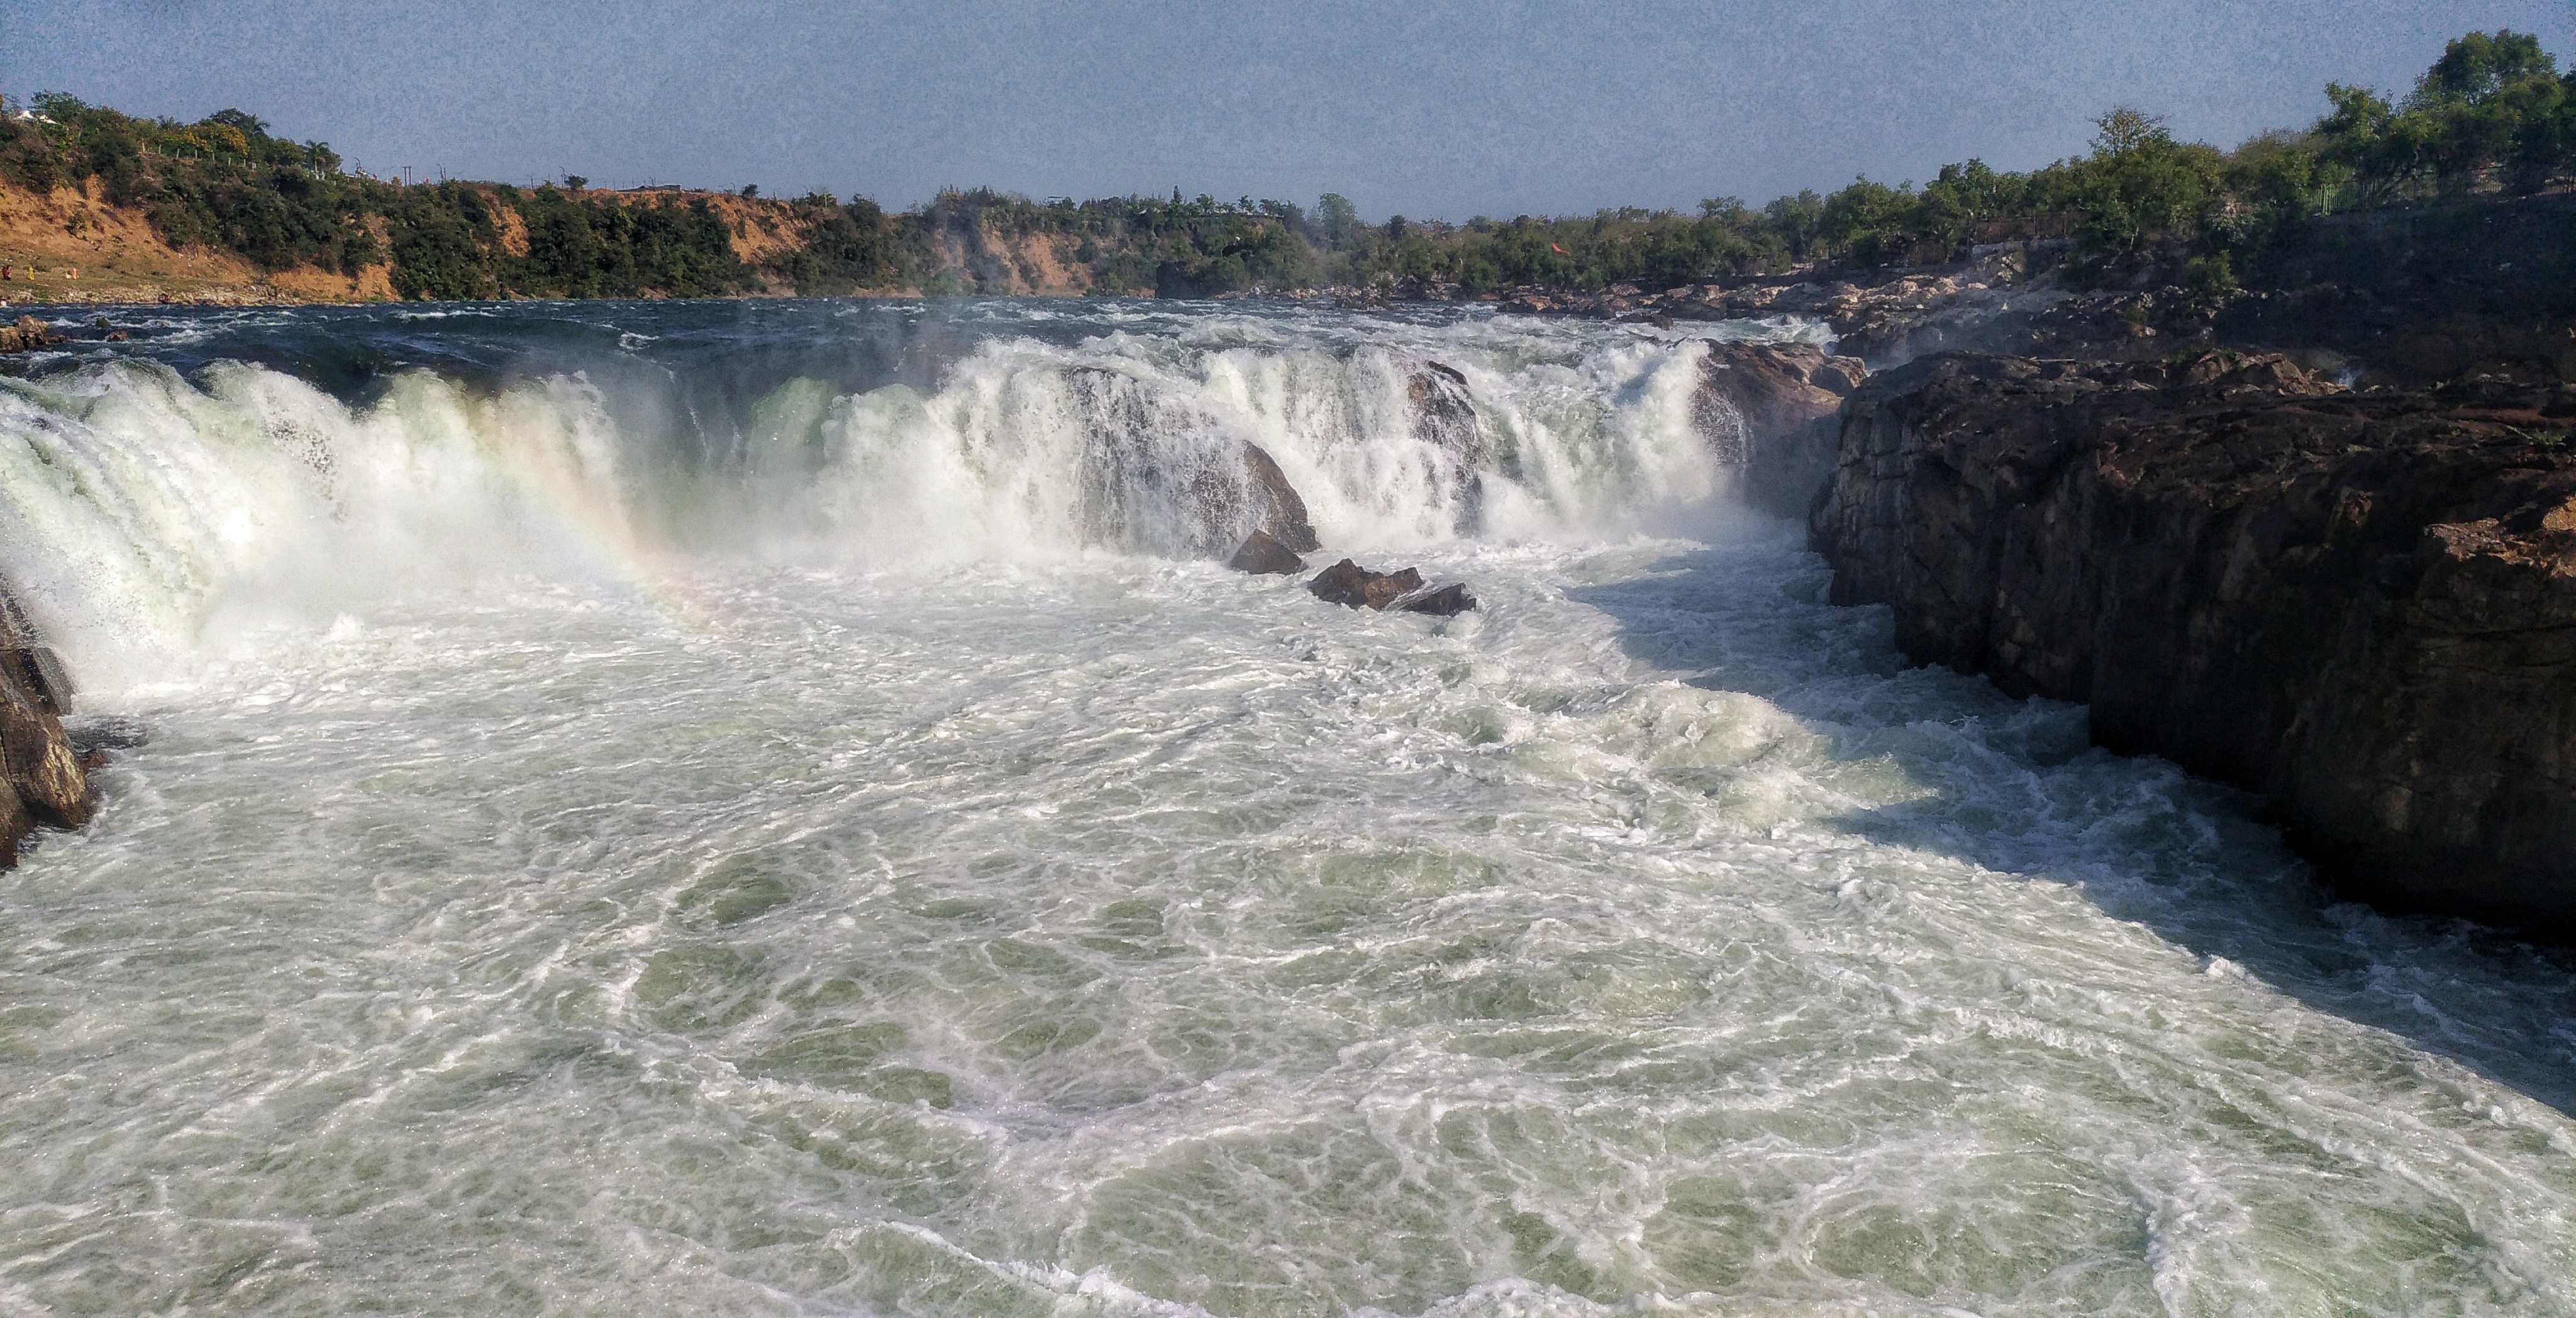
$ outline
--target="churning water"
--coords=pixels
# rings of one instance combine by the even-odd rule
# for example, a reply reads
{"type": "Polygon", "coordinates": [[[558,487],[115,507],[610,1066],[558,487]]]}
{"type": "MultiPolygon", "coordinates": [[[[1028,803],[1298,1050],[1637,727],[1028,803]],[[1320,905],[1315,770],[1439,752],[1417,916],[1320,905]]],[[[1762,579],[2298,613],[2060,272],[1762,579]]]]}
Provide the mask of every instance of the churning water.
{"type": "Polygon", "coordinates": [[[1252,308],[790,304],[188,314],[133,344],[0,380],[0,559],[84,683],[80,719],[142,741],[101,774],[102,816],[0,878],[0,1312],[943,1314],[2576,1314],[2576,974],[2562,955],[2325,901],[2243,799],[2161,764],[2086,750],[2081,712],[1901,664],[1882,611],[1833,609],[1796,528],[1737,513],[1690,401],[1700,345],[1648,327],[1252,308]],[[1188,557],[1188,502],[1246,441],[1276,457],[1335,556],[1470,583],[1485,607],[1453,621],[1355,612],[1188,557]],[[1414,387],[1431,361],[1458,371],[1476,410],[1471,444],[1425,435],[1414,387]]]}

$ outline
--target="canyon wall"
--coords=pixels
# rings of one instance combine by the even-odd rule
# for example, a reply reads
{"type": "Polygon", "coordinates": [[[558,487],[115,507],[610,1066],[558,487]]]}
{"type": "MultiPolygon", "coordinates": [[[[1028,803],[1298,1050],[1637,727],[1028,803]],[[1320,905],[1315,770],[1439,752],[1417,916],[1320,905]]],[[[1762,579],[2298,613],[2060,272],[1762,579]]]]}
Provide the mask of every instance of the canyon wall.
{"type": "Polygon", "coordinates": [[[2114,751],[2162,754],[2192,771],[2266,793],[2294,842],[2346,889],[2388,904],[2491,918],[2561,942],[2576,937],[2576,449],[2576,388],[2485,380],[2411,392],[2341,390],[2280,357],[2214,352],[2176,363],[2083,363],[1965,355],[1931,357],[1867,380],[1847,404],[1837,465],[1811,516],[1813,541],[1833,565],[1836,602],[1891,606],[1899,645],[1914,659],[1987,675],[2006,691],[2088,703],[2095,740],[2114,751]]]}

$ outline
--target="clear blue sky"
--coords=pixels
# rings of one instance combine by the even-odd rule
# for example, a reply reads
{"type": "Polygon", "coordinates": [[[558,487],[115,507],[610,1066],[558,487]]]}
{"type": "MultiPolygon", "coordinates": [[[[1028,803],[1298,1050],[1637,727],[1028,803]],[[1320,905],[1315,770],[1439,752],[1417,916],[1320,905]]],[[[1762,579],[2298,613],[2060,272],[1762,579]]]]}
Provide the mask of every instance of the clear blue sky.
{"type": "Polygon", "coordinates": [[[2502,26],[2536,32],[2562,60],[2576,53],[2576,4],[2568,0],[2098,0],[1557,3],[1295,0],[1278,3],[814,3],[635,0],[0,0],[0,91],[60,90],[137,113],[193,118],[234,105],[369,167],[520,181],[575,172],[607,185],[659,182],[867,195],[900,207],[950,184],[1079,197],[1141,192],[1312,199],[1338,190],[1372,218],[1570,213],[1619,204],[1690,207],[1703,197],[1833,188],[1861,172],[1888,182],[1926,178],[1943,162],[1975,155],[2000,168],[2026,168],[2083,149],[2089,116],[2124,101],[2167,116],[2178,135],[2229,144],[2258,129],[2313,121],[2329,79],[2403,89],[2453,34],[2502,26]]]}

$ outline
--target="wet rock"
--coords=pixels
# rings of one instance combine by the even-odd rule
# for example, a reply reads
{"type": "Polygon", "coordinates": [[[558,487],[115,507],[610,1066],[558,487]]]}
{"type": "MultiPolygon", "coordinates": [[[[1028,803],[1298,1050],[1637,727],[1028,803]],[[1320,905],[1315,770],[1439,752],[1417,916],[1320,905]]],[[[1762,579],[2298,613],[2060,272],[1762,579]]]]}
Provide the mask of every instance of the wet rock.
{"type": "Polygon", "coordinates": [[[1464,373],[1438,362],[1425,362],[1407,377],[1407,392],[1415,437],[1439,455],[1438,477],[1453,493],[1454,529],[1461,534],[1473,534],[1482,528],[1483,472],[1490,456],[1490,445],[1475,410],[1464,373]]]}
{"type": "Polygon", "coordinates": [[[1304,571],[1307,565],[1302,558],[1265,530],[1255,529],[1226,564],[1232,570],[1253,574],[1292,574],[1304,571]]]}
{"type": "Polygon", "coordinates": [[[1259,522],[1258,531],[1294,553],[1312,552],[1321,546],[1302,498],[1266,450],[1246,442],[1242,447],[1242,462],[1251,486],[1253,512],[1259,522]]]}
{"type": "Polygon", "coordinates": [[[59,717],[72,691],[67,675],[49,648],[43,646],[5,583],[0,583],[0,866],[15,864],[20,842],[38,826],[77,828],[89,821],[93,808],[82,755],[72,746],[59,717]]]}
{"type": "Polygon", "coordinates": [[[2116,751],[2160,754],[2195,772],[2268,794],[2292,841],[2335,883],[2375,901],[2510,922],[2539,937],[2576,942],[2576,388],[2483,381],[2415,391],[2344,392],[2282,357],[2209,353],[2171,363],[2080,363],[1963,355],[1930,358],[1869,380],[1849,401],[1836,473],[1810,524],[1834,571],[1833,600],[1893,606],[1898,644],[1915,659],[1988,675],[2007,692],[2087,702],[2094,740],[2116,751]]]}
{"type": "Polygon", "coordinates": [[[1398,599],[1392,606],[1401,611],[1446,617],[1478,609],[1478,603],[1462,583],[1413,592],[1398,599]]]}
{"type": "Polygon", "coordinates": [[[1131,550],[1187,558],[1223,559],[1256,529],[1297,553],[1320,547],[1304,501],[1266,450],[1228,434],[1226,426],[1185,400],[1156,391],[1148,382],[1113,371],[1085,368],[1067,374],[1085,431],[1077,467],[1078,515],[1086,539],[1131,550]]]}
{"type": "Polygon", "coordinates": [[[0,672],[20,685],[44,711],[59,717],[65,712],[65,699],[75,690],[59,658],[49,646],[14,644],[0,647],[0,672]]]}
{"type": "Polygon", "coordinates": [[[43,322],[30,315],[21,315],[12,326],[0,327],[0,352],[28,351],[48,346],[56,341],[43,322]]]}
{"type": "Polygon", "coordinates": [[[1700,386],[1693,400],[1693,425],[1721,459],[1738,468],[1745,503],[1776,516],[1800,519],[1833,469],[1840,406],[1868,372],[1857,358],[1829,355],[1814,345],[1713,342],[1702,361],[1700,386]]]}
{"type": "Polygon", "coordinates": [[[1330,603],[1381,610],[1405,596],[1421,589],[1423,582],[1418,569],[1408,568],[1391,573],[1376,573],[1360,567],[1351,559],[1346,558],[1319,573],[1308,583],[1308,587],[1318,598],[1330,603]]]}

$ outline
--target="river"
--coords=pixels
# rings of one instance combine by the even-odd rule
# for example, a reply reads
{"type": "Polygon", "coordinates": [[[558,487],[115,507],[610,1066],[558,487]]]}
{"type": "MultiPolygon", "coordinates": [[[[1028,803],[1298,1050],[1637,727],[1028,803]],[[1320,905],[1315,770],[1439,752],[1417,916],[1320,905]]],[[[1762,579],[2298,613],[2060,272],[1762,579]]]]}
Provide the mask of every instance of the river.
{"type": "Polygon", "coordinates": [[[0,885],[0,1312],[989,1314],[2576,1314],[2576,960],[2452,924],[2333,903],[2239,793],[2086,746],[2083,711],[1903,664],[1883,609],[1835,609],[1799,528],[1740,511],[1692,396],[1705,337],[1819,338],[1795,323],[1653,326],[1248,304],[786,302],[120,312],[136,339],[38,358],[0,379],[0,562],[81,683],[74,726],[118,744],[89,830],[45,836],[0,885]],[[1252,442],[1295,483],[1332,559],[1468,583],[1482,608],[1451,619],[1347,610],[1188,554],[1169,476],[1252,442]],[[1408,387],[1434,361],[1464,380],[1479,440],[1468,471],[1422,435],[1408,387]],[[1135,460],[1101,475],[1104,434],[1135,460]]]}

